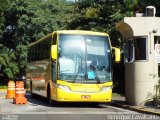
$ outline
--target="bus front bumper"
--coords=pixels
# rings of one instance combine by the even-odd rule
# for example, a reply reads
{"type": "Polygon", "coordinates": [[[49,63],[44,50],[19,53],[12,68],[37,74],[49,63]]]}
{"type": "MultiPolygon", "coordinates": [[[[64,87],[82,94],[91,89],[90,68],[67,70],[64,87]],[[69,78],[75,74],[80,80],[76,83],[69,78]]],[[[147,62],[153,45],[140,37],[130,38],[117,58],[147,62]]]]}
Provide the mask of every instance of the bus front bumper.
{"type": "Polygon", "coordinates": [[[111,89],[107,91],[94,92],[94,93],[92,92],[88,93],[84,92],[80,92],[66,91],[61,89],[57,89],[57,96],[56,101],[67,102],[111,102],[112,96],[112,89],[111,89]]]}

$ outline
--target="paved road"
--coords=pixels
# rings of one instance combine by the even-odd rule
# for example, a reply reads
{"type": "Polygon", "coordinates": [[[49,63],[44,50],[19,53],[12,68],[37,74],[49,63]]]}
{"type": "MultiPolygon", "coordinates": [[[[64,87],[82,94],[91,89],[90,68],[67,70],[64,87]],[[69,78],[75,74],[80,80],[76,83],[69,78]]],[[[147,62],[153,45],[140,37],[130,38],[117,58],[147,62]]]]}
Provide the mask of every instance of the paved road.
{"type": "MultiPolygon", "coordinates": [[[[144,120],[146,120],[146,115],[142,114],[132,111],[115,107],[114,107],[109,104],[102,103],[98,106],[93,106],[93,104],[72,103],[63,103],[50,106],[47,102],[46,99],[38,96],[35,98],[34,99],[30,97],[30,94],[25,95],[27,96],[28,103],[27,104],[17,105],[13,104],[13,100],[11,99],[6,99],[4,98],[5,94],[4,92],[0,92],[0,107],[1,113],[0,120],[2,119],[3,120],[110,120],[125,120],[124,118],[131,120],[138,120],[137,117],[138,116],[145,117],[144,120]]],[[[147,118],[151,116],[147,115],[147,118]]],[[[155,118],[155,120],[157,119],[159,118],[155,118]]],[[[141,120],[143,120],[142,117],[141,120]]]]}

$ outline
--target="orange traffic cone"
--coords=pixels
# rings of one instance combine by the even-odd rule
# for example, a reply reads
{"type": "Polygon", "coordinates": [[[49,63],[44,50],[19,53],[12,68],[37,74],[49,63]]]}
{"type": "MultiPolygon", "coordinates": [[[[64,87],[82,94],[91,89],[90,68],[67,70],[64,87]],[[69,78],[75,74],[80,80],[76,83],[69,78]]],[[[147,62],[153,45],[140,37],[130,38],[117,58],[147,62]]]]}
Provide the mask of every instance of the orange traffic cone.
{"type": "Polygon", "coordinates": [[[8,84],[7,92],[6,99],[14,98],[15,96],[15,82],[13,81],[9,81],[8,84]]]}
{"type": "Polygon", "coordinates": [[[16,104],[26,104],[27,103],[27,99],[25,97],[24,84],[24,82],[22,81],[17,81],[16,84],[16,89],[15,87],[16,91],[15,94],[15,98],[13,98],[13,103],[16,104]]]}

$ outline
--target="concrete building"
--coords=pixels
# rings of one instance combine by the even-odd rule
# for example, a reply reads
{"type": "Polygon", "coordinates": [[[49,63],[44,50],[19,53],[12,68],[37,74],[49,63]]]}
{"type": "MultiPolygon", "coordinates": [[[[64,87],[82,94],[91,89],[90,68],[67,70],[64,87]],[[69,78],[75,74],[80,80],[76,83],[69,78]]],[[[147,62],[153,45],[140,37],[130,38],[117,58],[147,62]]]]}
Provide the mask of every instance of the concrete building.
{"type": "Polygon", "coordinates": [[[138,14],[138,16],[134,17],[125,17],[124,20],[116,24],[117,29],[119,30],[122,36],[125,43],[124,52],[125,50],[125,94],[126,100],[129,104],[134,105],[145,105],[155,97],[156,91],[156,85],[158,84],[160,75],[160,64],[159,66],[160,60],[160,17],[155,17],[155,8],[151,6],[150,6],[146,8],[146,13],[145,17],[143,14],[138,14]]]}

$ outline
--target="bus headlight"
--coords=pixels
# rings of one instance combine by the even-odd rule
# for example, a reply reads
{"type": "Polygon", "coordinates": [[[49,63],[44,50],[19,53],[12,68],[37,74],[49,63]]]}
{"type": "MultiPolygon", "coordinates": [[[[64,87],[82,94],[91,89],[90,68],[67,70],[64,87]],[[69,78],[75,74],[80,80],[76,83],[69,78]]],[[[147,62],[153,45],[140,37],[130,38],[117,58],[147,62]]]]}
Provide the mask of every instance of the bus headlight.
{"type": "Polygon", "coordinates": [[[108,91],[112,89],[112,86],[106,86],[102,88],[101,91],[108,91]]]}
{"type": "Polygon", "coordinates": [[[57,85],[57,88],[67,91],[71,91],[71,90],[68,86],[62,85],[57,85]]]}

